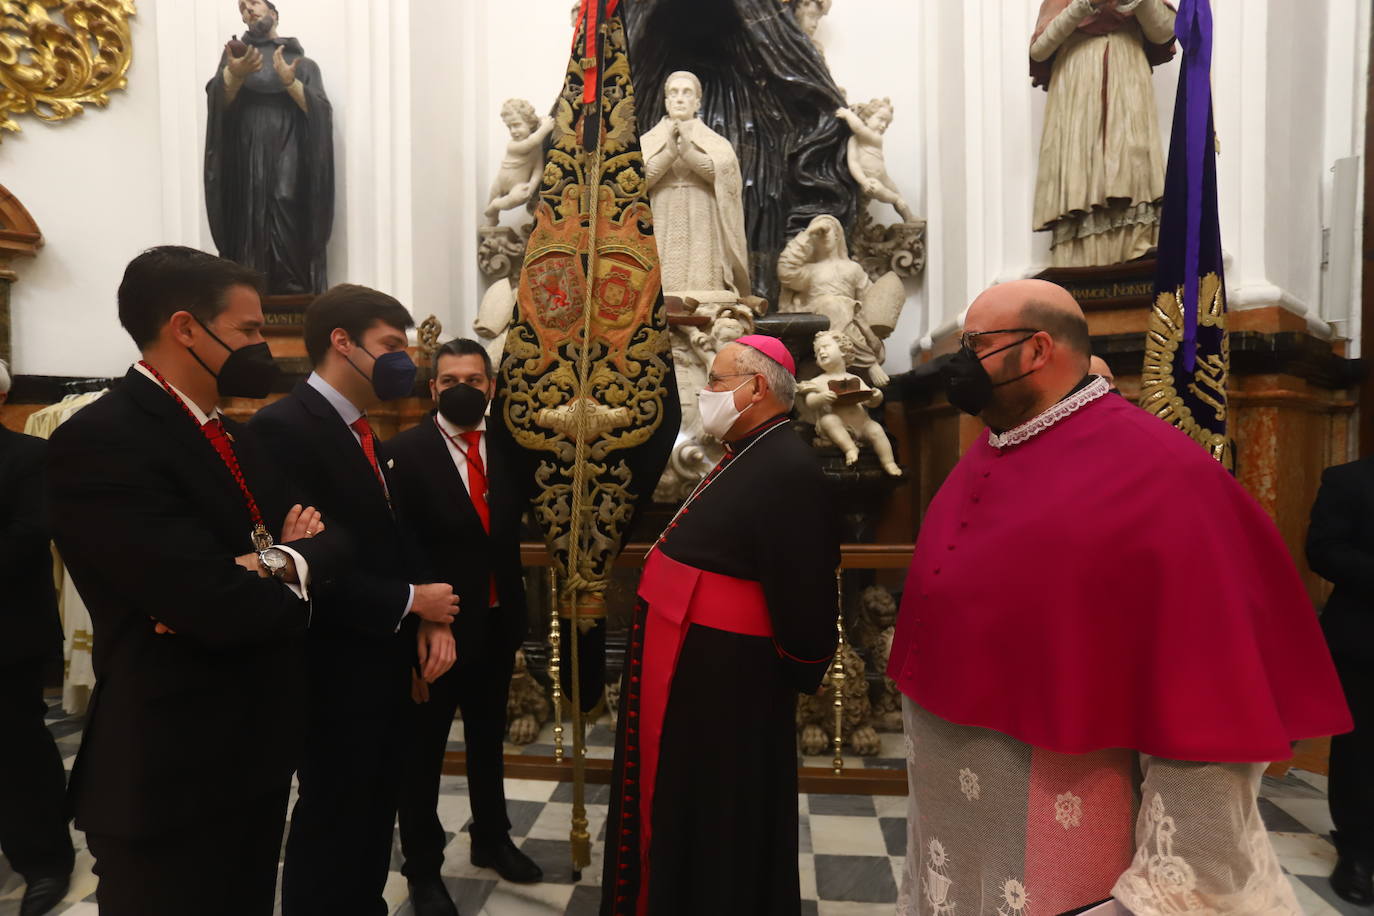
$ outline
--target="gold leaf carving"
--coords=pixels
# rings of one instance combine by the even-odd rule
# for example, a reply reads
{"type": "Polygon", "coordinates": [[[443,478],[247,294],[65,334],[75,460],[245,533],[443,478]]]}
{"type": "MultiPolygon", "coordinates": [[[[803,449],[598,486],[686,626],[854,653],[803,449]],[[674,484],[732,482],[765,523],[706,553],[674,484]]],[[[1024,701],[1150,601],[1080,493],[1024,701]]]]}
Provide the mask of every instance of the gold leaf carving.
{"type": "Polygon", "coordinates": [[[0,0],[0,138],[5,130],[21,130],[13,115],[32,114],[46,121],[62,121],[82,113],[85,104],[108,105],[110,91],[124,88],[133,53],[129,20],[136,13],[134,0],[0,0]]]}
{"type": "MultiPolygon", "coordinates": [[[[1146,338],[1146,352],[1142,375],[1140,405],[1162,419],[1180,428],[1229,469],[1234,469],[1234,457],[1231,444],[1227,437],[1214,433],[1196,418],[1175,385],[1174,360],[1183,338],[1184,316],[1180,303],[1184,291],[1180,288],[1173,293],[1160,292],[1153,307],[1146,338]]],[[[1192,381],[1186,386],[1192,395],[1215,412],[1216,420],[1225,422],[1227,413],[1225,388],[1229,370],[1229,340],[1223,336],[1220,354],[1210,355],[1198,354],[1192,381]]],[[[1225,328],[1225,295],[1218,274],[1210,273],[1200,278],[1198,326],[1225,328]]]]}

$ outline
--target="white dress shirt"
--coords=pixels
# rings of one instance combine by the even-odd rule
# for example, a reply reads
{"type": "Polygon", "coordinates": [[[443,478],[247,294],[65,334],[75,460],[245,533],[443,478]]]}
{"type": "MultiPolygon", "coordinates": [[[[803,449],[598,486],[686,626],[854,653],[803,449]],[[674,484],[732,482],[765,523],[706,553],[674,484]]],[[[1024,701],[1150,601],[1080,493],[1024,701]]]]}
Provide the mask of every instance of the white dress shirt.
{"type": "MultiPolygon", "coordinates": [[[[309,600],[309,566],[304,557],[292,548],[279,544],[274,545],[290,556],[294,563],[299,584],[293,583],[285,583],[296,595],[304,600],[309,600]]],[[[218,419],[222,422],[222,413],[216,405],[208,416],[199,407],[195,401],[168,381],[167,386],[189,410],[198,424],[202,427],[213,419],[218,419]]],[[[140,363],[136,363],[133,368],[162,389],[162,382],[140,363]]],[[[270,520],[264,519],[264,526],[270,520]]]]}
{"type": "MultiPolygon", "coordinates": [[[[467,451],[468,445],[463,436],[466,431],[452,423],[437,412],[434,416],[440,428],[449,439],[450,446],[449,451],[463,483],[471,498],[471,486],[469,481],[467,451]]],[[[487,457],[487,442],[486,435],[487,421],[485,415],[474,429],[483,433],[479,440],[479,455],[483,469],[489,468],[487,457]]]]}

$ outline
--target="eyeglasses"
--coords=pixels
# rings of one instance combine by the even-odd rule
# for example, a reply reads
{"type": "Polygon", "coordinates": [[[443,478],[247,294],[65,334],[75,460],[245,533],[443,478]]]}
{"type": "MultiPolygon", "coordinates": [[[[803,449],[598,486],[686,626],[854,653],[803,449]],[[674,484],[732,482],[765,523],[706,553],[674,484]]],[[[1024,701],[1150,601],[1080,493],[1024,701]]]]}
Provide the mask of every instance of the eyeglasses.
{"type": "MultiPolygon", "coordinates": [[[[1023,327],[1019,328],[995,329],[985,331],[965,332],[960,336],[960,346],[971,351],[975,351],[975,343],[978,339],[987,335],[1007,333],[1025,333],[1031,336],[1040,332],[1041,329],[1023,327]]],[[[1028,337],[1016,343],[1024,342],[1028,337]]],[[[1016,345],[1011,343],[1008,347],[1016,345]]]]}
{"type": "Polygon", "coordinates": [[[719,375],[710,372],[707,377],[707,381],[708,387],[714,387],[726,379],[740,377],[745,377],[754,375],[757,373],[731,373],[719,375]]]}

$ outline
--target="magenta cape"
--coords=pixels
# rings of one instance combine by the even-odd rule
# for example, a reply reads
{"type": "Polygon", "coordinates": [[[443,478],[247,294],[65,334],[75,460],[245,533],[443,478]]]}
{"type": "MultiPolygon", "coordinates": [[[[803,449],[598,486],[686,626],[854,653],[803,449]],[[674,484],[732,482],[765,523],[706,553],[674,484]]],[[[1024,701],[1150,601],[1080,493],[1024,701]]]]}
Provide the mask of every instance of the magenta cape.
{"type": "Polygon", "coordinates": [[[903,693],[927,710],[953,723],[994,729],[1029,744],[1064,754],[1119,747],[1179,760],[1250,762],[1288,759],[1293,740],[1348,732],[1352,723],[1311,603],[1276,526],[1238,483],[1187,436],[1116,395],[1103,396],[1024,444],[998,450],[982,437],[970,448],[940,489],[924,518],[903,595],[888,671],[903,693]]]}

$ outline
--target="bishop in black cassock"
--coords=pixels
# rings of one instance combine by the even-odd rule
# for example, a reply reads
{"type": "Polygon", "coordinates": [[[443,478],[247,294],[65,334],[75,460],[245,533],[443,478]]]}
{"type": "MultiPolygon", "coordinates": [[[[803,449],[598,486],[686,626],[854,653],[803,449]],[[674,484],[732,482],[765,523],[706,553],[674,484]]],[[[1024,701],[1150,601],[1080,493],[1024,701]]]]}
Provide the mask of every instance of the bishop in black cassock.
{"type": "Polygon", "coordinates": [[[795,712],[797,693],[817,691],[834,651],[839,528],[831,493],[811,450],[794,432],[788,416],[796,367],[778,339],[751,335],[719,352],[701,403],[704,426],[726,442],[726,454],[679,511],[649,555],[641,581],[623,680],[603,880],[602,916],[799,913],[795,712]]]}

